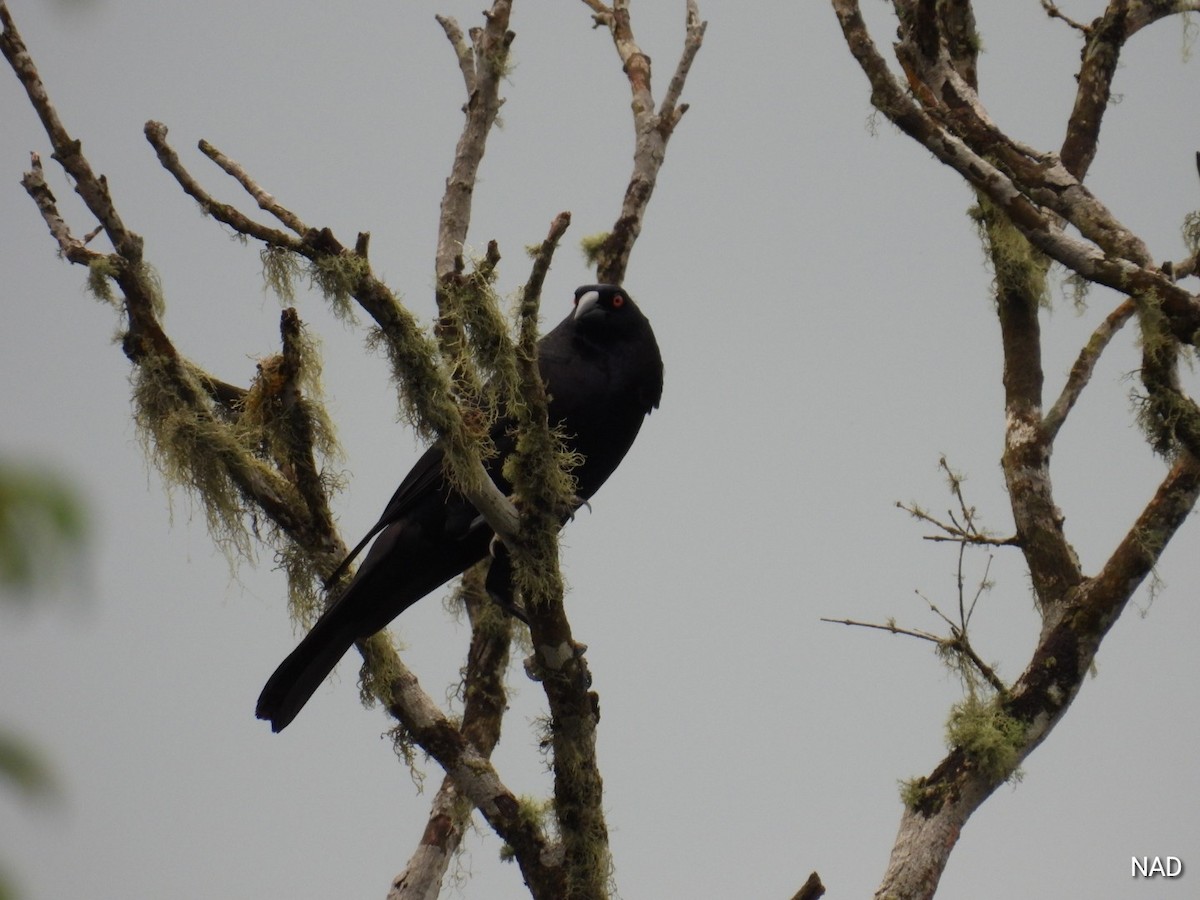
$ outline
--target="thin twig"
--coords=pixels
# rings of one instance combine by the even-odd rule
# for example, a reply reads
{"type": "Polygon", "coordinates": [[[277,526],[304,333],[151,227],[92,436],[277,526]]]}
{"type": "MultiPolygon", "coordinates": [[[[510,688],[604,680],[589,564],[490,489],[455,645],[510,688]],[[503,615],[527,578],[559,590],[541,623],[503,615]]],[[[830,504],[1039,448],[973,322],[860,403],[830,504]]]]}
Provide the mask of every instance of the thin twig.
{"type": "Polygon", "coordinates": [[[685,36],[684,47],[659,109],[659,118],[664,127],[673,129],[689,106],[679,102],[690,69],[702,44],[707,22],[700,20],[698,6],[695,0],[687,0],[685,26],[685,36]]]}
{"type": "Polygon", "coordinates": [[[917,506],[897,501],[894,506],[907,512],[916,519],[929,523],[944,532],[943,534],[925,535],[923,539],[932,542],[949,542],[964,543],[983,546],[1020,546],[1019,536],[1001,538],[985,533],[967,531],[957,525],[943,522],[917,506]]]}
{"type": "Polygon", "coordinates": [[[1095,330],[1073,365],[1062,391],[1043,419],[1042,429],[1047,441],[1052,442],[1089,381],[1101,355],[1115,335],[1134,313],[1136,306],[1133,300],[1127,298],[1111,312],[1095,330]]]}
{"type": "Polygon", "coordinates": [[[964,657],[969,661],[1001,698],[1007,697],[1009,693],[1009,688],[993,669],[980,658],[970,643],[965,634],[957,636],[946,644],[947,648],[964,657]]]}
{"type": "Polygon", "coordinates": [[[556,216],[552,223],[546,238],[538,248],[533,258],[533,263],[530,275],[522,291],[523,298],[540,295],[544,280],[549,270],[552,259],[559,242],[571,223],[571,215],[569,211],[563,211],[556,216]]]}
{"type": "Polygon", "coordinates": [[[31,168],[22,178],[22,185],[35,203],[51,235],[59,246],[59,250],[63,257],[73,263],[86,265],[104,258],[106,254],[86,248],[87,238],[83,240],[76,239],[58,210],[56,198],[46,182],[41,159],[37,153],[31,153],[31,168]]]}
{"type": "Polygon", "coordinates": [[[909,636],[940,645],[944,643],[945,639],[937,635],[923,631],[899,627],[893,621],[886,624],[871,623],[845,618],[840,619],[821,617],[820,621],[830,623],[886,631],[893,634],[909,636]]]}
{"type": "MultiPolygon", "coordinates": [[[[283,231],[252,220],[232,205],[218,201],[202,187],[184,166],[175,150],[167,142],[168,129],[162,122],[148,121],[144,127],[145,136],[155,151],[160,162],[186,193],[198,202],[203,210],[239,234],[254,238],[268,245],[297,252],[302,252],[302,242],[283,231]]],[[[235,177],[252,196],[259,195],[270,197],[239,166],[206,142],[202,141],[202,150],[224,170],[235,177]]],[[[299,219],[289,212],[288,226],[302,234],[309,230],[299,219]]]]}
{"type": "Polygon", "coordinates": [[[434,16],[443,30],[454,49],[463,78],[466,91],[468,97],[474,93],[476,85],[475,65],[472,51],[470,46],[466,41],[463,33],[455,18],[439,15],[434,16]]]}
{"type": "Polygon", "coordinates": [[[1063,21],[1071,27],[1081,32],[1085,37],[1091,34],[1091,27],[1074,20],[1068,16],[1062,13],[1056,4],[1050,0],[1041,0],[1041,5],[1051,19],[1059,19],[1063,21]]]}
{"type": "Polygon", "coordinates": [[[935,604],[925,595],[919,590],[913,591],[925,602],[931,611],[946,623],[949,628],[954,629],[957,627],[953,621],[941,611],[939,607],[935,604]]]}
{"type": "Polygon", "coordinates": [[[961,526],[955,521],[955,525],[962,531],[969,533],[978,533],[974,520],[974,509],[968,506],[962,493],[962,476],[952,470],[945,456],[939,458],[939,466],[946,474],[952,493],[958,502],[965,524],[965,528],[961,526]]]}
{"type": "Polygon", "coordinates": [[[261,209],[270,213],[283,224],[302,238],[309,229],[296,215],[282,205],[247,174],[244,168],[203,138],[198,145],[201,152],[215,163],[225,172],[236,180],[256,202],[261,209]]]}
{"type": "Polygon", "coordinates": [[[974,611],[979,600],[982,595],[991,585],[989,579],[990,569],[994,556],[989,553],[985,568],[977,589],[962,621],[962,628],[965,634],[968,627],[974,611]]]}

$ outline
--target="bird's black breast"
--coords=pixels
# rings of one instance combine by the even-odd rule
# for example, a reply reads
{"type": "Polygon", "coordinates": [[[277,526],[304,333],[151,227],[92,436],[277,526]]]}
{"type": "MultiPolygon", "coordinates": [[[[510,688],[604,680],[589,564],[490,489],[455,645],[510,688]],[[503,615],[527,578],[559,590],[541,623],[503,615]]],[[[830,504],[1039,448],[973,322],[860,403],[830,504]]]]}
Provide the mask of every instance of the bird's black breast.
{"type": "Polygon", "coordinates": [[[662,363],[650,334],[652,352],[640,352],[640,344],[621,342],[599,344],[576,336],[566,349],[548,340],[539,358],[541,373],[550,397],[549,412],[551,423],[561,429],[567,447],[581,455],[585,461],[573,473],[577,481],[577,494],[584,499],[590,498],[615,470],[632,445],[645,417],[657,403],[661,393],[662,363]]]}

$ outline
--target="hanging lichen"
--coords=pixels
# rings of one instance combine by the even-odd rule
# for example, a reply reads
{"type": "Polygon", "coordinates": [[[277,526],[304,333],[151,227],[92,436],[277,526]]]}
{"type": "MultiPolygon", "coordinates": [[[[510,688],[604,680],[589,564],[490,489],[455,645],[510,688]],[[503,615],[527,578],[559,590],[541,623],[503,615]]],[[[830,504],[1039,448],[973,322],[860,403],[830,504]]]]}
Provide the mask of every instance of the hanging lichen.
{"type": "Polygon", "coordinates": [[[993,286],[998,295],[1012,295],[1032,298],[1038,306],[1049,307],[1051,300],[1048,276],[1050,259],[1030,243],[1006,215],[985,196],[978,193],[977,203],[967,213],[976,224],[988,264],[992,270],[994,278],[993,286]]]}
{"type": "Polygon", "coordinates": [[[215,542],[233,557],[252,558],[252,542],[246,516],[249,509],[233,476],[233,469],[246,479],[274,479],[270,468],[235,437],[236,432],[215,416],[195,370],[183,360],[149,357],[143,359],[133,375],[134,418],[145,452],[169,486],[183,487],[204,509],[209,530],[215,542]]]}
{"type": "Polygon", "coordinates": [[[296,255],[290,250],[272,245],[266,245],[260,252],[264,288],[271,290],[285,305],[295,302],[295,281],[302,275],[303,269],[296,255]]]}
{"type": "Polygon", "coordinates": [[[343,254],[325,254],[309,262],[308,273],[312,284],[318,288],[329,302],[335,314],[340,318],[350,321],[354,321],[354,308],[351,300],[356,287],[362,280],[370,275],[370,266],[367,260],[358,254],[345,253],[343,254]]]}

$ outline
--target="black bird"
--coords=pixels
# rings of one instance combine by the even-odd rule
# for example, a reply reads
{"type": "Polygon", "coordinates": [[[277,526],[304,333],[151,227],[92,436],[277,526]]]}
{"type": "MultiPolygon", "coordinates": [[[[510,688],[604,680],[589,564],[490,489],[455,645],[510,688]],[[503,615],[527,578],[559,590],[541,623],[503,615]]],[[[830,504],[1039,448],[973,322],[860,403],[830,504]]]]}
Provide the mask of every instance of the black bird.
{"type": "MultiPolygon", "coordinates": [[[[337,571],[349,563],[372,537],[378,536],[351,583],[268,680],[259,698],[255,714],[278,732],[288,725],[355,641],[372,635],[421,598],[485,557],[494,534],[473,506],[449,484],[443,470],[443,451],[436,443],[425,452],[399,486],[378,522],[337,571]]],[[[631,446],[646,415],[660,403],[664,366],[650,323],[621,286],[588,285],[576,289],[573,311],[538,343],[539,370],[549,395],[549,421],[563,430],[567,448],[582,454],[583,462],[574,471],[577,499],[586,502],[614,471],[631,446]]],[[[490,475],[506,495],[512,489],[502,475],[503,451],[485,464],[490,475]]],[[[511,447],[511,419],[500,418],[491,435],[499,448],[511,447]]]]}

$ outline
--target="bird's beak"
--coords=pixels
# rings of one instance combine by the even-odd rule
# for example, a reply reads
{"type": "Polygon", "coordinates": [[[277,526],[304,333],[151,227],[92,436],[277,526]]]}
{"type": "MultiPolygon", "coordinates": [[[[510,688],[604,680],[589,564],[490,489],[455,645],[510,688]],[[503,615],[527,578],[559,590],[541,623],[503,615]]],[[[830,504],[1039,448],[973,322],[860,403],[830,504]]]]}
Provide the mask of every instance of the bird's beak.
{"type": "Polygon", "coordinates": [[[576,321],[585,316],[596,307],[600,297],[599,292],[595,291],[588,291],[580,297],[576,305],[573,317],[576,321]]]}

